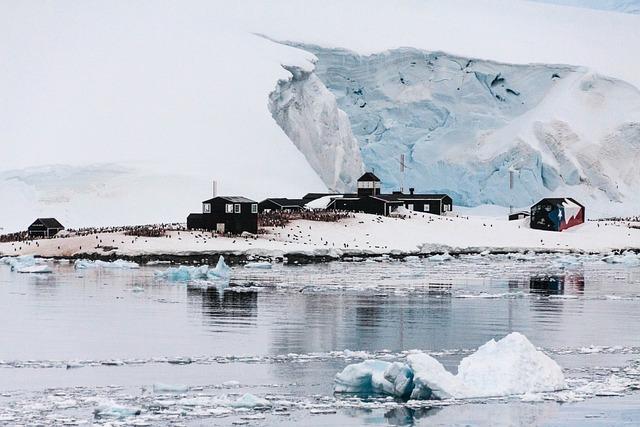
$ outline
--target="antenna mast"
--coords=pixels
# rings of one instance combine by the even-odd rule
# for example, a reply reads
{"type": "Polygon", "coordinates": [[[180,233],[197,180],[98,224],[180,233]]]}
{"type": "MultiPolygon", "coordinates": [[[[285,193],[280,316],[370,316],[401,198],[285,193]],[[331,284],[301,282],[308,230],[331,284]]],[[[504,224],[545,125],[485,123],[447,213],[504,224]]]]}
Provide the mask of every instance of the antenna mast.
{"type": "Polygon", "coordinates": [[[400,154],[400,165],[401,181],[401,185],[400,189],[401,193],[404,193],[405,175],[405,171],[406,167],[405,162],[405,156],[404,154],[400,154]]]}

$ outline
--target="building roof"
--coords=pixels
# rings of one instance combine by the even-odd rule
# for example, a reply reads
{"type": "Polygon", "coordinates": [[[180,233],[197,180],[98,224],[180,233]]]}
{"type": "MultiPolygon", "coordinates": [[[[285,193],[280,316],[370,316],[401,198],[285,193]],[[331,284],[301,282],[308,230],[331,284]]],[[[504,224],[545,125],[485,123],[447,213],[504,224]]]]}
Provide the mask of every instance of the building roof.
{"type": "Polygon", "coordinates": [[[57,228],[64,229],[64,227],[57,219],[53,218],[38,218],[30,225],[34,225],[39,222],[40,223],[47,228],[57,228]]]}
{"type": "Polygon", "coordinates": [[[561,204],[567,201],[571,202],[583,208],[584,208],[584,205],[583,205],[575,200],[575,199],[567,197],[566,198],[560,197],[556,197],[558,198],[544,198],[542,199],[538,202],[533,205],[534,206],[535,206],[544,202],[549,202],[555,204],[561,204]]]}
{"type": "Polygon", "coordinates": [[[210,199],[203,201],[203,203],[206,203],[214,201],[216,199],[222,199],[232,203],[258,203],[255,201],[242,196],[217,196],[210,199]]]}
{"type": "Polygon", "coordinates": [[[380,197],[389,200],[441,200],[446,197],[450,197],[446,194],[380,194],[375,197],[380,197]]]}
{"type": "Polygon", "coordinates": [[[371,172],[366,172],[357,180],[358,182],[367,181],[367,182],[371,181],[380,182],[380,179],[371,172]]]}
{"type": "Polygon", "coordinates": [[[338,196],[341,194],[337,193],[307,193],[307,194],[303,196],[302,200],[307,201],[319,199],[319,198],[327,196],[338,196]]]}
{"type": "Polygon", "coordinates": [[[268,201],[272,202],[282,207],[292,206],[296,206],[300,207],[305,205],[308,202],[303,199],[299,199],[279,198],[268,198],[264,200],[261,203],[268,201]]]}

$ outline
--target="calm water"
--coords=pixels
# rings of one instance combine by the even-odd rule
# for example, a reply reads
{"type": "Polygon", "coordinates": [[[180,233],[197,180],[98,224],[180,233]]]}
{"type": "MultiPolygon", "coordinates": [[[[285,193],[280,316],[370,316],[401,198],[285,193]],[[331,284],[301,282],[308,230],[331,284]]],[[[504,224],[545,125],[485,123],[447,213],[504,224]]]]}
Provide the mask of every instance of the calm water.
{"type": "Polygon", "coordinates": [[[598,257],[542,256],[522,260],[501,256],[471,256],[440,263],[422,259],[346,262],[301,266],[274,265],[269,271],[234,267],[230,286],[205,288],[167,281],[153,274],[167,266],[143,267],[137,270],[74,270],[72,265],[54,264],[54,274],[42,275],[17,274],[0,265],[0,425],[30,424],[66,425],[114,422],[129,425],[233,425],[413,425],[490,424],[499,425],[631,425],[640,423],[640,366],[640,267],[603,263],[598,257]],[[429,351],[454,372],[460,359],[491,338],[498,338],[512,331],[522,332],[563,366],[571,390],[536,403],[510,399],[482,401],[405,404],[392,399],[333,396],[332,377],[345,366],[371,356],[400,361],[411,348],[429,351]],[[104,403],[143,409],[140,415],[121,418],[94,418],[94,408],[104,403]],[[271,409],[240,409],[229,404],[245,393],[269,400],[271,409]],[[152,389],[155,383],[169,385],[171,392],[152,389]]]}

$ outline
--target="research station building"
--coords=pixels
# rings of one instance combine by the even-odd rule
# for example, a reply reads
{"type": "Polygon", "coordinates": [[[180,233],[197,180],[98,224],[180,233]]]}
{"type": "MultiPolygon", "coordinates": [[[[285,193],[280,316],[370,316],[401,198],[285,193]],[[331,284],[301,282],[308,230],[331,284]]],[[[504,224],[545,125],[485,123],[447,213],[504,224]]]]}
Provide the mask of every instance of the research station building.
{"type": "Polygon", "coordinates": [[[240,234],[244,232],[255,234],[258,232],[258,203],[252,200],[242,196],[217,196],[202,202],[202,213],[193,213],[188,216],[187,221],[187,228],[190,230],[198,229],[216,232],[222,234],[228,233],[233,234],[240,234]]]}

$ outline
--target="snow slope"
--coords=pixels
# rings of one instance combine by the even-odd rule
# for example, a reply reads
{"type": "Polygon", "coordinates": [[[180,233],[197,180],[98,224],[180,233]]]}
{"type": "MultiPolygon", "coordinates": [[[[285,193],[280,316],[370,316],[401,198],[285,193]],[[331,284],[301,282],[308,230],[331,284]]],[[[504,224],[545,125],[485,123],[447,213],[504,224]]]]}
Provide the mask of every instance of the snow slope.
{"type": "MultiPolygon", "coordinates": [[[[298,196],[303,193],[348,185],[361,167],[342,114],[322,87],[315,86],[322,99],[307,99],[292,122],[306,127],[322,122],[315,114],[326,114],[326,128],[309,129],[307,144],[293,143],[273,118],[268,96],[295,76],[281,65],[310,72],[314,58],[308,53],[272,42],[254,34],[264,34],[275,39],[349,49],[364,55],[407,46],[472,58],[483,58],[510,63],[565,63],[586,66],[592,71],[639,85],[637,47],[640,43],[637,16],[568,8],[523,1],[479,0],[372,2],[362,1],[297,2],[292,0],[220,2],[194,0],[177,3],[164,1],[93,1],[25,2],[11,0],[0,3],[0,148],[0,193],[3,197],[0,225],[6,232],[23,227],[35,215],[57,216],[68,226],[165,221],[180,220],[210,194],[210,181],[217,178],[221,192],[259,198],[267,195],[298,196]],[[323,153],[316,140],[327,140],[331,153],[323,153]],[[114,165],[128,169],[126,174],[108,172],[114,165]],[[79,178],[65,178],[70,167],[79,178]],[[98,184],[109,191],[95,191],[98,184]]],[[[300,127],[288,130],[289,135],[300,134],[300,127]]]]}

